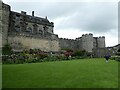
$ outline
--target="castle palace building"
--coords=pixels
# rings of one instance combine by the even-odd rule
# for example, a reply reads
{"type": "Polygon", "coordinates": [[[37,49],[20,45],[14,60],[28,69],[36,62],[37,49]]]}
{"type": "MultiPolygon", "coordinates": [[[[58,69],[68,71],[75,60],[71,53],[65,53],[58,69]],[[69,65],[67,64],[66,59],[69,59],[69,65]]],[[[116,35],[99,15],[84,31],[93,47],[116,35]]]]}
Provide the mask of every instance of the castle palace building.
{"type": "Polygon", "coordinates": [[[76,50],[85,50],[89,52],[93,52],[93,49],[100,48],[105,48],[105,38],[104,36],[100,37],[93,37],[93,34],[85,34],[80,37],[73,39],[59,38],[58,35],[54,34],[54,23],[49,21],[47,17],[43,18],[39,17],[37,17],[34,15],[34,11],[32,11],[32,15],[27,15],[27,13],[23,11],[21,11],[21,13],[16,12],[12,11],[10,6],[2,2],[0,2],[0,25],[2,33],[2,45],[1,47],[7,44],[11,44],[9,45],[11,46],[13,51],[31,49],[39,49],[43,51],[49,52],[50,51],[57,52],[61,50],[66,48],[76,50]]]}

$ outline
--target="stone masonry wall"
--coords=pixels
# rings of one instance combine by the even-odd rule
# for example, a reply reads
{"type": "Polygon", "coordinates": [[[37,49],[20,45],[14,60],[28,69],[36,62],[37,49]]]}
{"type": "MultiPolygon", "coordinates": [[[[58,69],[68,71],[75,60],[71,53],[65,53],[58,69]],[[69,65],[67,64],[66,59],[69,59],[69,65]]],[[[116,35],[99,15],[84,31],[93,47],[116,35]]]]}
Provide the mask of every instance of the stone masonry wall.
{"type": "Polygon", "coordinates": [[[97,37],[98,45],[99,48],[104,48],[105,46],[105,37],[103,36],[98,38],[97,37]]]}
{"type": "Polygon", "coordinates": [[[81,36],[83,37],[81,38],[82,40],[82,48],[87,51],[90,52],[92,52],[93,48],[93,35],[91,34],[86,34],[81,36]]]}
{"type": "MultiPolygon", "coordinates": [[[[59,42],[56,40],[41,39],[37,38],[28,37],[18,36],[9,36],[8,39],[8,43],[9,43],[13,48],[17,46],[13,46],[11,45],[14,45],[14,43],[20,43],[20,45],[22,45],[27,49],[31,49],[29,48],[34,49],[39,49],[43,51],[59,51],[60,47],[59,49],[59,42]]],[[[19,44],[15,44],[17,45],[19,44]]]]}
{"type": "Polygon", "coordinates": [[[70,49],[77,50],[79,47],[78,42],[79,44],[79,41],[72,39],[59,38],[59,42],[61,50],[62,49],[70,49]]]}
{"type": "Polygon", "coordinates": [[[10,10],[10,6],[3,3],[0,3],[0,7],[1,7],[3,8],[0,8],[0,13],[2,16],[0,18],[0,24],[2,27],[2,46],[6,44],[7,44],[8,31],[9,27],[9,18],[10,10]],[[2,5],[3,6],[1,6],[1,5],[2,5]]]}

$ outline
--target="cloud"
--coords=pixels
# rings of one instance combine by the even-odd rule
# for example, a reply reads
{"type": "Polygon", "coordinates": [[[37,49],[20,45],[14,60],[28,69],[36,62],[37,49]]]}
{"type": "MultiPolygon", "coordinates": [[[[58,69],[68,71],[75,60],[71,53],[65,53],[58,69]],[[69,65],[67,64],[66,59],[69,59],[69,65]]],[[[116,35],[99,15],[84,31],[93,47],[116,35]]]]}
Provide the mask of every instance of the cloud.
{"type": "Polygon", "coordinates": [[[79,8],[75,8],[77,9],[73,12],[71,12],[71,14],[67,16],[63,16],[54,20],[55,24],[56,22],[58,26],[55,26],[58,28],[65,29],[69,27],[78,29],[82,29],[86,31],[99,32],[97,33],[102,32],[104,32],[102,31],[106,32],[112,29],[117,29],[117,19],[118,21],[117,14],[117,9],[116,5],[115,5],[111,3],[96,3],[92,4],[94,3],[90,3],[86,5],[86,8],[85,6],[81,8],[83,9],[79,10],[79,8]],[[60,19],[61,17],[61,21],[60,19]]]}

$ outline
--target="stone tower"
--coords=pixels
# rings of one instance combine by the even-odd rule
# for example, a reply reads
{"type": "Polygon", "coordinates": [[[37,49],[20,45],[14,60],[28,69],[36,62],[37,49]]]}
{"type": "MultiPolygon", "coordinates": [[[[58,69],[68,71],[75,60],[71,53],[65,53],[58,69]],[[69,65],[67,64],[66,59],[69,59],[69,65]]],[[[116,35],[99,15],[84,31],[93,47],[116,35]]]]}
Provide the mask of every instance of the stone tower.
{"type": "Polygon", "coordinates": [[[0,8],[1,6],[0,11],[0,15],[1,13],[0,17],[1,15],[0,20],[0,25],[2,28],[1,27],[2,37],[2,46],[6,44],[7,44],[8,36],[9,22],[10,8],[10,6],[6,4],[5,4],[2,2],[0,2],[0,8]]]}
{"type": "Polygon", "coordinates": [[[88,52],[92,52],[93,46],[93,34],[89,33],[91,34],[88,34],[82,35],[82,39],[81,37],[82,41],[81,39],[82,43],[82,49],[88,51],[88,52]]]}
{"type": "Polygon", "coordinates": [[[98,38],[97,37],[98,47],[99,48],[104,48],[105,46],[105,37],[103,36],[98,38]]]}

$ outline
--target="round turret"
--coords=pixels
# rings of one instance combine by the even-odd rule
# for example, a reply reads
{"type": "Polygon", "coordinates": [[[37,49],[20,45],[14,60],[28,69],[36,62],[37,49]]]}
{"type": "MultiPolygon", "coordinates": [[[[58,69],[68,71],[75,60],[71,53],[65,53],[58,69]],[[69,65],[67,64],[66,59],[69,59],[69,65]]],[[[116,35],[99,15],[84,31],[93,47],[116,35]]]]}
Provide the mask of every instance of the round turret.
{"type": "Polygon", "coordinates": [[[90,52],[92,52],[93,46],[93,34],[85,34],[83,37],[83,34],[81,40],[82,38],[82,48],[87,51],[90,52]]]}
{"type": "Polygon", "coordinates": [[[103,36],[98,38],[97,39],[99,49],[100,48],[104,48],[105,46],[105,36],[103,36]]]}

